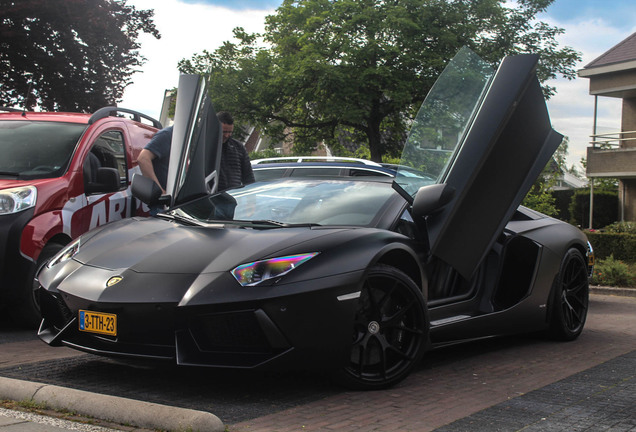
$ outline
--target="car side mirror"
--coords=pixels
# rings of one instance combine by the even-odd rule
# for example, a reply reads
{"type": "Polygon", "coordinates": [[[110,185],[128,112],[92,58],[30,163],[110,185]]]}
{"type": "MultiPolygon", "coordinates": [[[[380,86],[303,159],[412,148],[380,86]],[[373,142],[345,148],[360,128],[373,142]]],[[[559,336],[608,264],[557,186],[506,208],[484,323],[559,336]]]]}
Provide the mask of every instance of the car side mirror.
{"type": "Polygon", "coordinates": [[[434,184],[421,187],[416,194],[413,202],[412,209],[413,216],[419,218],[423,218],[435,212],[443,207],[451,201],[455,193],[455,189],[447,184],[434,184]]]}
{"type": "Polygon", "coordinates": [[[121,183],[119,172],[116,168],[105,167],[101,167],[97,170],[95,182],[89,182],[86,186],[85,193],[107,193],[119,191],[121,183]]]}
{"type": "Polygon", "coordinates": [[[137,173],[133,176],[131,185],[132,195],[149,206],[158,204],[163,191],[155,181],[140,174],[137,173]]]}

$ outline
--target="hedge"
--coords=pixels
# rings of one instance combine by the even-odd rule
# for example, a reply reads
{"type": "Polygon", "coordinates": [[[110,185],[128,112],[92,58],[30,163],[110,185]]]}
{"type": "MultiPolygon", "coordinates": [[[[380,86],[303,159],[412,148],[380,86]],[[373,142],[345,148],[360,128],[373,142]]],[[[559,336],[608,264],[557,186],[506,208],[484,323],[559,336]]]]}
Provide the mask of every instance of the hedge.
{"type": "Polygon", "coordinates": [[[575,190],[571,189],[562,190],[552,191],[552,195],[555,199],[554,205],[557,211],[557,218],[563,221],[568,222],[572,219],[570,211],[570,206],[575,190]]]}
{"type": "MultiPolygon", "coordinates": [[[[614,191],[608,191],[600,190],[594,192],[594,203],[593,228],[599,228],[608,225],[618,220],[618,194],[614,191]]],[[[589,210],[590,204],[589,193],[589,189],[580,189],[575,192],[570,205],[571,223],[585,228],[589,227],[589,210]]]]}
{"type": "Polygon", "coordinates": [[[586,232],[588,238],[594,250],[596,259],[606,259],[612,254],[616,260],[621,260],[629,262],[636,262],[636,235],[633,234],[621,233],[586,232]]]}

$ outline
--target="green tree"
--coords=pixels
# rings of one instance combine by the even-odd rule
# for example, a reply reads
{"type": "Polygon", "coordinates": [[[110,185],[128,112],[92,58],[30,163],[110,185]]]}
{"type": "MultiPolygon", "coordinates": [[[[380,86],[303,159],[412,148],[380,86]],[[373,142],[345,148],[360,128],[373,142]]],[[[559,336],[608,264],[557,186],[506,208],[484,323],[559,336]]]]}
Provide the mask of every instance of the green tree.
{"type": "Polygon", "coordinates": [[[535,181],[532,187],[525,197],[522,203],[525,206],[550,216],[559,217],[559,212],[556,205],[556,199],[552,192],[552,188],[556,185],[560,177],[565,172],[571,172],[568,168],[566,159],[568,154],[569,141],[569,137],[565,137],[548,163],[544,168],[541,174],[535,181]]]}
{"type": "Polygon", "coordinates": [[[157,38],[161,38],[152,20],[154,10],[138,10],[134,7],[126,5],[126,0],[0,0],[0,103],[6,106],[19,105],[28,109],[38,106],[47,110],[72,111],[91,111],[120,101],[125,88],[131,81],[131,76],[145,60],[139,53],[140,44],[136,41],[140,33],[148,33],[157,38]]]}
{"type": "MultiPolygon", "coordinates": [[[[511,7],[505,0],[284,0],[274,15],[266,17],[266,30],[263,35],[249,34],[240,28],[234,30],[235,41],[229,41],[213,52],[205,52],[180,62],[182,72],[211,72],[213,100],[224,109],[232,110],[239,118],[263,127],[270,135],[278,136],[291,129],[296,144],[308,144],[323,140],[330,143],[345,137],[354,137],[369,146],[371,160],[380,161],[382,155],[399,153],[409,124],[428,91],[446,64],[462,46],[468,46],[493,65],[505,55],[526,52],[538,53],[541,57],[538,75],[542,82],[560,75],[570,79],[575,77],[574,67],[581,55],[568,47],[559,48],[555,37],[564,31],[535,20],[536,14],[545,10],[554,0],[520,0],[511,7]]],[[[544,87],[548,96],[554,93],[554,88],[544,87]]]]}
{"type": "Polygon", "coordinates": [[[523,200],[522,205],[550,216],[557,217],[558,215],[558,211],[555,204],[556,202],[555,198],[551,193],[546,182],[535,182],[530,190],[523,200]]]}

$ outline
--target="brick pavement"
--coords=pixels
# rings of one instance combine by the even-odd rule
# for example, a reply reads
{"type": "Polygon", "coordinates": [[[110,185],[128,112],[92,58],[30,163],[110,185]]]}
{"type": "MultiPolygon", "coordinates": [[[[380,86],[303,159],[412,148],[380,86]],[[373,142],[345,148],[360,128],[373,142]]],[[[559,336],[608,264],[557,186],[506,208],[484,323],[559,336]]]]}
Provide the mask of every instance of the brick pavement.
{"type": "Polygon", "coordinates": [[[30,362],[48,361],[52,360],[76,357],[82,355],[81,352],[67,348],[59,348],[51,347],[38,340],[24,341],[10,343],[10,349],[5,346],[0,355],[0,368],[15,366],[30,362]]]}
{"type": "MultiPolygon", "coordinates": [[[[206,386],[197,372],[197,382],[186,373],[177,373],[174,379],[184,379],[189,382],[186,392],[172,402],[192,404],[191,398],[205,402],[214,394],[231,405],[232,410],[243,405],[248,416],[229,414],[228,430],[232,432],[264,431],[271,432],[302,431],[428,431],[443,427],[453,431],[462,431],[465,424],[455,422],[459,420],[474,422],[499,416],[496,411],[504,407],[507,413],[520,404],[540,404],[529,397],[557,385],[563,380],[566,390],[570,385],[567,379],[597,367],[636,349],[636,298],[593,295],[586,329],[577,341],[566,343],[549,342],[538,338],[498,338],[444,349],[429,353],[419,369],[400,385],[388,390],[373,392],[350,392],[330,391],[328,386],[323,388],[308,380],[307,395],[303,394],[305,382],[285,383],[286,376],[271,376],[256,384],[247,379],[233,381],[242,375],[231,374],[207,375],[206,383],[216,382],[214,387],[206,386]],[[255,385],[269,387],[271,392],[257,394],[258,404],[248,404],[255,385]],[[285,394],[294,399],[295,403],[286,407],[285,394]]],[[[1,345],[0,354],[0,370],[21,370],[25,378],[36,372],[51,371],[42,365],[54,363],[58,367],[68,364],[68,372],[59,374],[61,379],[74,380],[78,371],[90,370],[89,384],[100,389],[100,368],[111,380],[114,372],[121,378],[122,367],[96,358],[83,365],[82,358],[52,361],[52,356],[87,356],[71,350],[51,348],[39,341],[18,341],[1,345]],[[49,359],[47,363],[40,361],[44,357],[49,359]]],[[[135,381],[131,387],[145,390],[151,396],[169,386],[171,377],[163,375],[161,380],[154,379],[156,371],[130,370],[141,377],[142,388],[135,381]]],[[[572,404],[571,410],[581,408],[572,404]]],[[[211,413],[218,414],[213,405],[211,413]]],[[[547,394],[559,399],[553,392],[547,394]]]]}
{"type": "Polygon", "coordinates": [[[562,380],[633,351],[636,347],[636,298],[593,295],[585,331],[577,341],[565,343],[529,338],[492,339],[458,347],[449,348],[431,353],[420,369],[395,388],[374,392],[347,392],[279,412],[230,425],[228,429],[233,432],[364,431],[431,431],[486,409],[562,380]]]}
{"type": "Polygon", "coordinates": [[[517,398],[515,398],[456,421],[437,430],[438,432],[491,431],[554,432],[559,431],[596,431],[603,430],[617,432],[636,431],[636,350],[517,398]]]}

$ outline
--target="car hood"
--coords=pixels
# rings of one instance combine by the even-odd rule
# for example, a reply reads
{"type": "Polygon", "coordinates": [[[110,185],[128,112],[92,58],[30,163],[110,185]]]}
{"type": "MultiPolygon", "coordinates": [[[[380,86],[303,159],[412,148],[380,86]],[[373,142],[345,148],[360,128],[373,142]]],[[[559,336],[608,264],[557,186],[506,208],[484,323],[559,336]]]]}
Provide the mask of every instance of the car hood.
{"type": "Polygon", "coordinates": [[[349,229],[346,228],[314,229],[306,227],[300,228],[270,229],[260,230],[236,228],[188,226],[165,220],[151,218],[147,219],[128,219],[109,225],[81,244],[79,253],[73,258],[83,264],[115,271],[128,269],[138,273],[195,274],[229,271],[241,264],[265,258],[274,257],[293,247],[294,253],[313,252],[316,244],[307,244],[307,250],[303,250],[303,245],[310,241],[349,229]]]}
{"type": "Polygon", "coordinates": [[[4,179],[0,179],[0,190],[18,187],[31,186],[35,186],[37,187],[41,185],[45,185],[60,180],[56,179],[40,179],[26,180],[4,179]]]}

